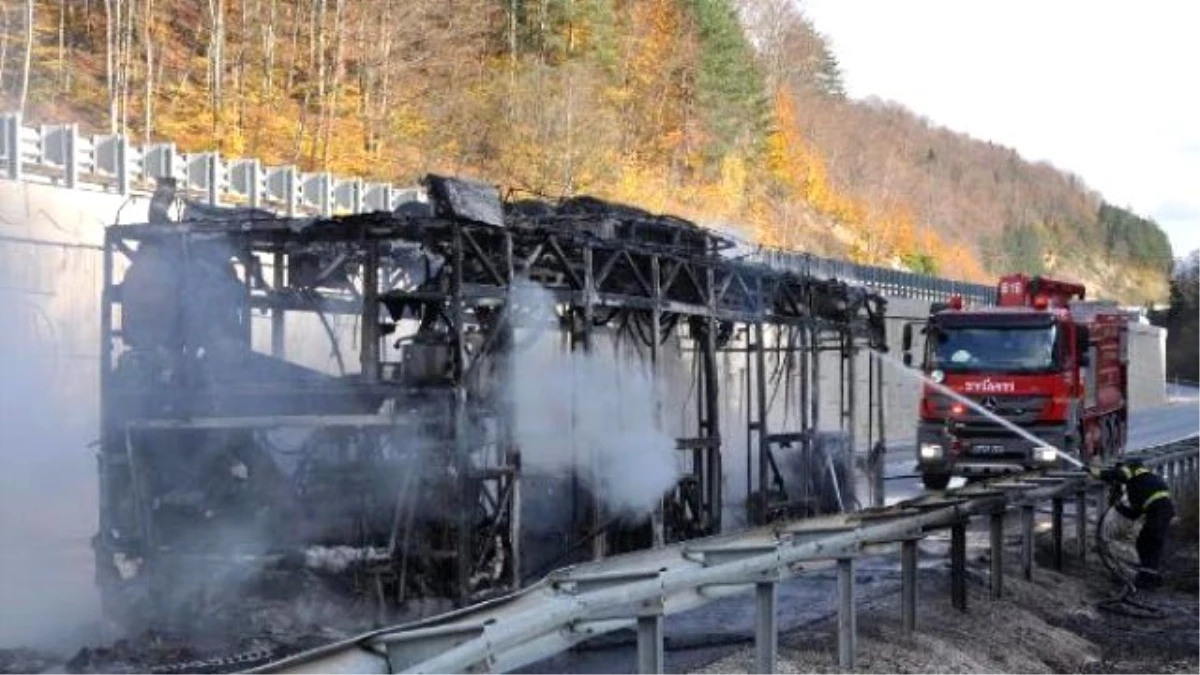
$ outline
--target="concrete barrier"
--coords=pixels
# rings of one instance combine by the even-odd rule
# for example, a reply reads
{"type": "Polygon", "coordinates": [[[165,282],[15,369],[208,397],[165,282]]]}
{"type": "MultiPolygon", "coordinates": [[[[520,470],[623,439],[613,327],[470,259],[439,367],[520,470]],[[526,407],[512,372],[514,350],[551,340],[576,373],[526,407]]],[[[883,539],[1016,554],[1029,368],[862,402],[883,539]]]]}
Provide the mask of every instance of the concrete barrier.
{"type": "Polygon", "coordinates": [[[1135,410],[1162,405],[1167,402],[1166,374],[1165,369],[1167,329],[1144,324],[1131,324],[1129,334],[1129,371],[1130,385],[1129,396],[1131,409],[1135,410]]]}

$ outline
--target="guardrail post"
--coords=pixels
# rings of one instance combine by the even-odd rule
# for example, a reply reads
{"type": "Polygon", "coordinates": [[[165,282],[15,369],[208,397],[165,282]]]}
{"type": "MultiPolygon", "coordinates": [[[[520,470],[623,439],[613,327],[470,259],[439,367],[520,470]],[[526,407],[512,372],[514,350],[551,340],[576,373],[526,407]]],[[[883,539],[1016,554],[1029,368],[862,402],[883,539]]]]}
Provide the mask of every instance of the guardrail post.
{"type": "Polygon", "coordinates": [[[838,563],[838,580],[839,596],[838,619],[838,659],[839,667],[845,672],[853,671],[855,664],[856,630],[854,574],[854,558],[839,558],[838,563]]]}
{"type": "Polygon", "coordinates": [[[206,161],[205,165],[206,177],[206,192],[207,200],[210,205],[218,205],[220,194],[221,162],[219,153],[215,152],[206,153],[206,161]]]}
{"type": "Polygon", "coordinates": [[[1022,572],[1025,580],[1032,580],[1032,575],[1034,552],[1034,504],[1022,504],[1021,509],[1022,549],[1022,572]]]}
{"type": "Polygon", "coordinates": [[[901,604],[902,624],[904,633],[910,635],[915,630],[917,585],[917,555],[918,539],[906,539],[902,542],[901,559],[902,584],[901,593],[901,604]]]}
{"type": "Polygon", "coordinates": [[[637,654],[639,673],[664,673],[662,616],[660,612],[655,614],[639,616],[637,620],[637,654]]]}
{"type": "Polygon", "coordinates": [[[284,188],[284,193],[286,201],[285,214],[288,218],[294,218],[297,214],[297,202],[300,196],[299,176],[297,174],[295,167],[287,167],[284,176],[285,183],[284,188]]]}
{"type": "Polygon", "coordinates": [[[1055,496],[1052,500],[1052,528],[1053,550],[1053,562],[1055,570],[1061,570],[1063,567],[1063,499],[1055,496]]]}
{"type": "Polygon", "coordinates": [[[967,611],[966,566],[966,531],[967,519],[963,519],[954,523],[951,527],[951,591],[953,607],[961,611],[967,611]]]}
{"type": "Polygon", "coordinates": [[[248,175],[248,185],[247,196],[249,204],[252,208],[259,208],[262,203],[262,197],[261,193],[262,185],[261,166],[259,161],[255,158],[246,168],[248,175]]]}
{"type": "Polygon", "coordinates": [[[777,583],[773,581],[756,583],[756,600],[755,669],[755,673],[774,673],[776,668],[778,636],[777,623],[777,583]]]}
{"type": "Polygon", "coordinates": [[[22,118],[19,113],[14,113],[5,117],[4,124],[5,145],[7,158],[7,176],[10,180],[17,181],[21,179],[22,167],[22,155],[23,155],[21,134],[22,118]]]}
{"type": "MultiPolygon", "coordinates": [[[[116,136],[114,147],[114,152],[118,194],[125,196],[130,193],[130,181],[128,161],[128,138],[123,134],[116,136]]],[[[173,166],[173,163],[167,162],[169,167],[173,166]]]]}
{"type": "Polygon", "coordinates": [[[390,212],[394,210],[393,201],[393,186],[389,183],[383,186],[381,191],[382,193],[382,201],[383,207],[381,210],[390,212]]]}
{"type": "Polygon", "coordinates": [[[998,599],[1002,597],[1003,582],[1004,528],[1005,512],[1000,509],[990,514],[990,594],[992,599],[998,599]]]}
{"type": "Polygon", "coordinates": [[[72,189],[76,187],[78,182],[78,128],[76,124],[65,125],[62,132],[64,139],[64,168],[65,176],[64,183],[65,187],[72,189]]]}
{"type": "Polygon", "coordinates": [[[1076,536],[1080,561],[1086,561],[1087,557],[1088,542],[1087,535],[1088,523],[1087,519],[1088,497],[1088,491],[1085,489],[1078,492],[1076,498],[1077,505],[1076,532],[1076,536]]]}

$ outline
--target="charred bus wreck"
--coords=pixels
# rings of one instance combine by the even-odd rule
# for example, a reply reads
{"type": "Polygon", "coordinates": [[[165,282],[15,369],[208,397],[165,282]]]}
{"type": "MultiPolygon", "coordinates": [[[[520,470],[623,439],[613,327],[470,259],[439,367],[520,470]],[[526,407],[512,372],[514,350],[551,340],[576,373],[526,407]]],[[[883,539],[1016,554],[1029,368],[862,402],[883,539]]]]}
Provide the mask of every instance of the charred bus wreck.
{"type": "MultiPolygon", "coordinates": [[[[97,576],[108,612],[130,621],[203,610],[222,593],[238,593],[290,569],[307,569],[341,592],[370,602],[381,620],[396,620],[415,599],[471,602],[509,591],[554,566],[598,555],[714,533],[724,526],[852,507],[846,450],[882,445],[881,377],[853,372],[859,349],[883,346],[884,299],[861,289],[733,258],[728,240],[680,219],[587,198],[504,202],[493,187],[430,175],[427,202],[412,202],[392,212],[293,220],[254,210],[188,204],[173,218],[173,190],[160,185],[148,224],[109,227],[104,249],[99,533],[95,539],[97,576]],[[607,456],[574,419],[607,397],[619,406],[631,399],[608,391],[621,383],[586,381],[598,371],[571,366],[569,387],[531,408],[510,384],[547,373],[521,356],[539,348],[563,354],[601,354],[648,377],[654,426],[669,437],[670,477],[640,513],[605,498],[626,486],[616,463],[640,474],[640,450],[607,456]],[[524,418],[550,419],[548,444],[521,427],[524,418]],[[856,415],[873,417],[868,438],[854,438],[856,415]],[[836,413],[821,420],[821,391],[836,399],[836,413]]],[[[601,420],[615,434],[625,422],[601,420]]]]}

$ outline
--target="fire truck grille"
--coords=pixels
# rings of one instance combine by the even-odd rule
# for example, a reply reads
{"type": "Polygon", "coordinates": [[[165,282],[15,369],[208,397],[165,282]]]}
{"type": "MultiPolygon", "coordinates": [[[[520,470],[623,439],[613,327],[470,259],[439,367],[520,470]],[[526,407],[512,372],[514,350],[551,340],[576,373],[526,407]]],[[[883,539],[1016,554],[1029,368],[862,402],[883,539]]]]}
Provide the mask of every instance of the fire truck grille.
{"type": "MultiPolygon", "coordinates": [[[[974,402],[990,412],[1016,424],[1027,424],[1037,421],[1050,401],[1050,397],[1039,395],[986,395],[968,397],[974,402]]],[[[976,409],[968,407],[960,413],[953,414],[952,409],[955,402],[948,396],[938,395],[931,400],[936,415],[943,417],[952,417],[956,420],[969,425],[1000,426],[993,420],[976,409]]]]}

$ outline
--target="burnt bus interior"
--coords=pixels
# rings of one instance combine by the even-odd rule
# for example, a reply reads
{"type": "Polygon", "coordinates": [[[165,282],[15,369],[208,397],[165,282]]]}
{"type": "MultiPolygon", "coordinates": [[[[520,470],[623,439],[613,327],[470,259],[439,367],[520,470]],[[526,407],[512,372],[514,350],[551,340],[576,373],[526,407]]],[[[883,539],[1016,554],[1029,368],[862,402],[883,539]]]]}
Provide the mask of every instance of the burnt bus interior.
{"type": "MultiPolygon", "coordinates": [[[[109,227],[105,237],[101,357],[100,528],[95,540],[97,578],[107,612],[123,620],[202,609],[218,585],[243,590],[266,570],[315,569],[341,592],[367,598],[383,621],[396,619],[416,599],[438,598],[460,605],[509,592],[556,565],[717,533],[731,512],[752,524],[852,507],[850,469],[841,455],[836,466],[820,453],[864,445],[853,437],[863,387],[853,368],[859,350],[884,347],[884,298],[866,290],[738,259],[732,242],[686,220],[584,197],[560,201],[504,200],[495,188],[465,180],[428,176],[428,201],[404,204],[395,211],[320,218],[284,218],[253,209],[185,203],[178,214],[173,182],[161,181],[146,224],[109,227]],[[635,345],[646,369],[656,376],[664,350],[672,344],[698,378],[684,393],[694,414],[675,442],[682,476],[644,519],[611,518],[597,495],[573,476],[524,470],[504,383],[523,376],[512,356],[529,345],[524,333],[550,331],[571,351],[595,350],[598,337],[635,345]],[[289,316],[309,315],[336,368],[315,368],[293,360],[289,316]],[[552,536],[527,524],[530,503],[568,503],[552,536]],[[522,304],[516,286],[533,283],[554,303],[549,313],[522,304]],[[742,398],[737,434],[723,433],[722,396],[742,398]],[[818,419],[822,391],[840,400],[832,431],[818,419]],[[729,358],[742,359],[745,373],[733,388],[719,372],[729,358]],[[771,414],[782,405],[794,412],[783,429],[771,414]],[[795,395],[775,396],[783,378],[795,384],[795,395]],[[744,479],[728,480],[732,461],[744,465],[744,479]]],[[[872,443],[882,445],[881,378],[874,368],[866,381],[872,443]]]]}

